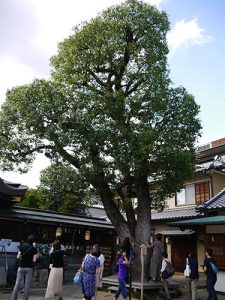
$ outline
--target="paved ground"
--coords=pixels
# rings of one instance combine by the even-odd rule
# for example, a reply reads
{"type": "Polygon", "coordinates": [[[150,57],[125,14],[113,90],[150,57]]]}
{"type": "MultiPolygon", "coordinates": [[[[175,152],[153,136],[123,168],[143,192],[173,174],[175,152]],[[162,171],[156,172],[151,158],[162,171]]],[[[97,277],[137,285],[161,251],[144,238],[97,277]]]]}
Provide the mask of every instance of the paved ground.
{"type": "MultiPolygon", "coordinates": [[[[82,299],[82,295],[81,288],[70,283],[68,283],[63,285],[63,300],[80,300],[82,299]]],[[[44,300],[45,290],[44,288],[32,288],[30,291],[30,295],[29,300],[44,300]]],[[[99,292],[98,292],[96,300],[113,300],[113,294],[106,292],[101,292],[103,291],[99,292]]],[[[11,300],[11,290],[6,290],[0,289],[0,300],[11,300]]],[[[206,289],[201,287],[202,288],[198,290],[198,295],[197,300],[206,300],[208,295],[206,289]]],[[[181,297],[175,299],[183,300],[187,300],[187,297],[184,289],[182,289],[182,295],[181,297]]],[[[225,295],[223,294],[219,294],[218,296],[218,300],[225,300],[225,295]]],[[[153,298],[150,299],[155,300],[163,300],[162,296],[157,296],[153,298]]],[[[18,300],[22,300],[23,298],[23,294],[20,294],[18,300]]],[[[182,285],[183,283],[182,279],[181,278],[180,281],[182,285]]],[[[132,298],[132,300],[136,300],[138,299],[132,298]]],[[[176,279],[179,281],[179,278],[176,279]]]]}

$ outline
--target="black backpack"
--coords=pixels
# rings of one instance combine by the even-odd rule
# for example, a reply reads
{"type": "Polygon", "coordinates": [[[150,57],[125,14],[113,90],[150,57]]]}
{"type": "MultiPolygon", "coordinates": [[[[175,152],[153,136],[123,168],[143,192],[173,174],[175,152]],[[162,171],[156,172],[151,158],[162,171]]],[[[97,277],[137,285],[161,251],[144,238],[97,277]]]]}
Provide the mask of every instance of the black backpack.
{"type": "Polygon", "coordinates": [[[167,267],[166,265],[166,269],[162,272],[162,279],[166,279],[173,276],[175,272],[175,269],[172,264],[168,261],[166,261],[167,267]]]}

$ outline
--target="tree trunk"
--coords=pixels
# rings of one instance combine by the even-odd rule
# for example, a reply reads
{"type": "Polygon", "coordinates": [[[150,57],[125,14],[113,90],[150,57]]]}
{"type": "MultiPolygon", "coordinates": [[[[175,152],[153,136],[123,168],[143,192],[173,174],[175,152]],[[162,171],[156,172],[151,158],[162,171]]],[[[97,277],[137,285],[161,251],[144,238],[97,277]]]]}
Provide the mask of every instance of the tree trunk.
{"type": "MultiPolygon", "coordinates": [[[[140,246],[143,244],[149,239],[150,235],[150,225],[151,219],[150,200],[148,190],[147,177],[145,176],[136,177],[137,195],[138,201],[137,216],[137,220],[135,228],[135,235],[132,235],[131,229],[127,221],[124,217],[120,212],[118,207],[113,200],[113,195],[107,183],[104,179],[104,177],[99,177],[90,183],[97,189],[100,196],[105,209],[106,213],[116,230],[121,242],[127,237],[129,237],[135,252],[135,258],[132,265],[133,276],[133,280],[137,280],[140,281],[141,277],[141,269],[140,246]]],[[[145,276],[144,280],[147,280],[147,260],[145,260],[145,276]]]]}
{"type": "MultiPolygon", "coordinates": [[[[147,179],[147,174],[135,175],[135,184],[138,203],[137,210],[137,219],[135,233],[135,237],[137,245],[136,249],[135,249],[138,254],[138,258],[135,259],[134,272],[134,280],[141,280],[141,273],[140,246],[146,243],[147,240],[149,240],[151,233],[151,203],[149,195],[149,189],[147,179]]],[[[149,264],[148,265],[147,257],[144,260],[144,270],[145,268],[144,277],[144,281],[147,281],[148,272],[147,268],[149,264]]]]}

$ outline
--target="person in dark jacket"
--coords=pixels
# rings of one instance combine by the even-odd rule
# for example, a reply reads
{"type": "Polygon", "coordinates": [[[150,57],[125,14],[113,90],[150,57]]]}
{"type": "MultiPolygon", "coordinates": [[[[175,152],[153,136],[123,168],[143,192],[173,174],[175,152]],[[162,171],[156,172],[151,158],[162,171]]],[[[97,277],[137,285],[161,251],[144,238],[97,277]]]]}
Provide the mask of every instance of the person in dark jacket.
{"type": "Polygon", "coordinates": [[[199,278],[198,267],[198,263],[197,259],[196,254],[195,252],[191,252],[188,256],[187,258],[190,269],[191,272],[189,277],[186,277],[186,283],[188,298],[188,300],[196,300],[197,298],[197,283],[199,278]]]}
{"type": "Polygon", "coordinates": [[[19,265],[19,269],[18,267],[16,282],[13,291],[12,296],[12,300],[17,300],[18,298],[18,294],[21,283],[24,277],[25,278],[24,295],[23,300],[28,300],[29,296],[30,285],[31,283],[33,271],[33,265],[36,259],[37,250],[33,245],[35,242],[35,236],[33,235],[29,235],[27,239],[27,243],[21,247],[17,255],[17,259],[19,259],[20,260],[19,265]]]}
{"type": "Polygon", "coordinates": [[[129,261],[133,261],[135,257],[135,253],[132,245],[130,241],[129,237],[125,237],[122,243],[121,248],[125,253],[126,251],[126,256],[128,260],[129,261]]]}
{"type": "Polygon", "coordinates": [[[204,271],[206,275],[206,282],[208,294],[208,296],[207,300],[218,300],[218,298],[214,287],[217,280],[217,275],[212,268],[212,265],[210,264],[214,264],[217,268],[217,264],[215,260],[212,256],[213,256],[213,250],[211,249],[207,249],[206,252],[206,257],[204,261],[204,271]]]}

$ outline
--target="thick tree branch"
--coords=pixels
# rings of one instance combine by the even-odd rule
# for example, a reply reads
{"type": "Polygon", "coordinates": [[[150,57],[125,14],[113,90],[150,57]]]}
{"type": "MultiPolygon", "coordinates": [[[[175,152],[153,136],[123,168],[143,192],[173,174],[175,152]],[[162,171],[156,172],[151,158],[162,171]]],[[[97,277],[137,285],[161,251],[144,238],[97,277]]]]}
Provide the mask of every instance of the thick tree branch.
{"type": "Polygon", "coordinates": [[[137,81],[129,91],[128,89],[125,93],[125,96],[129,96],[130,95],[137,90],[139,86],[143,83],[143,79],[142,79],[138,81],[137,81]]]}
{"type": "Polygon", "coordinates": [[[125,31],[125,38],[127,43],[124,50],[123,60],[123,64],[122,62],[119,72],[116,74],[115,83],[115,88],[116,90],[120,90],[121,88],[121,83],[123,75],[128,64],[130,60],[131,52],[130,50],[132,42],[133,42],[133,33],[131,29],[132,28],[126,28],[125,31]]]}
{"type": "Polygon", "coordinates": [[[69,162],[78,169],[80,169],[80,163],[79,159],[76,158],[70,154],[56,141],[55,143],[55,147],[57,151],[62,157],[63,158],[67,161],[69,162]]]}
{"type": "Polygon", "coordinates": [[[14,156],[22,157],[26,157],[26,156],[42,150],[47,149],[52,149],[50,150],[54,149],[54,146],[52,145],[41,145],[43,146],[39,146],[32,149],[30,149],[27,151],[21,151],[19,148],[18,152],[19,153],[14,156]]]}
{"type": "Polygon", "coordinates": [[[106,95],[104,94],[105,93],[100,90],[91,85],[86,82],[83,82],[82,85],[87,88],[91,91],[93,91],[93,92],[98,94],[102,96],[106,95]]]}
{"type": "Polygon", "coordinates": [[[106,83],[105,83],[101,80],[100,79],[91,69],[88,69],[89,74],[93,77],[98,84],[103,87],[106,87],[106,83]]]}

